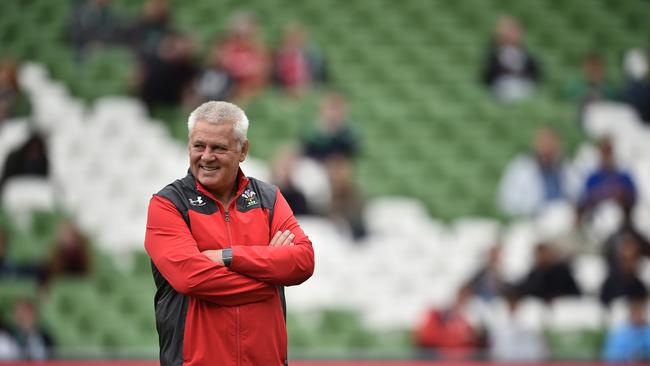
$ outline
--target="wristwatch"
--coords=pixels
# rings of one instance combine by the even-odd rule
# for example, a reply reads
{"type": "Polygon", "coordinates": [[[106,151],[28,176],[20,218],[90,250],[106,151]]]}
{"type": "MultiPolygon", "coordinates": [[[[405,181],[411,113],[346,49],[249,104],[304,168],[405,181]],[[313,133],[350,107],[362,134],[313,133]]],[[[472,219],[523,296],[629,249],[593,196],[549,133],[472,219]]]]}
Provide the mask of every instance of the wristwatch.
{"type": "Polygon", "coordinates": [[[227,249],[223,249],[221,254],[222,260],[225,266],[228,267],[231,265],[232,259],[232,248],[225,248],[227,249]]]}

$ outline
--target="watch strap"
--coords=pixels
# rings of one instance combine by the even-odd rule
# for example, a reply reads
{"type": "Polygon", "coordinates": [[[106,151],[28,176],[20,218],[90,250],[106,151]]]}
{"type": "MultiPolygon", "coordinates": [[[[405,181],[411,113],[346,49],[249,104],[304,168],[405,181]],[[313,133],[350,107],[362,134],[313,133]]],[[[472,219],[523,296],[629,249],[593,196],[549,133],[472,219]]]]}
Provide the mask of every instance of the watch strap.
{"type": "Polygon", "coordinates": [[[232,248],[227,248],[222,250],[222,260],[225,266],[228,267],[231,265],[232,261],[232,248]]]}

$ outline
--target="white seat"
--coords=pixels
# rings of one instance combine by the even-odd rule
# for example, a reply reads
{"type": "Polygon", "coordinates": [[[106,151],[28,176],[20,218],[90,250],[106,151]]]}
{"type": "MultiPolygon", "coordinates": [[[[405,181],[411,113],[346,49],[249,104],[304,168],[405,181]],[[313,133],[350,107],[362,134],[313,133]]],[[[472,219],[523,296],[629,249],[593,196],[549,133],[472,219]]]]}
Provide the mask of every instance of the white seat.
{"type": "Polygon", "coordinates": [[[19,176],[11,178],[6,182],[2,192],[2,198],[3,206],[6,211],[15,221],[20,226],[25,229],[31,226],[31,214],[34,210],[51,211],[54,209],[54,188],[48,179],[39,177],[19,176]]]}
{"type": "Polygon", "coordinates": [[[573,261],[572,265],[575,278],[581,290],[587,294],[596,295],[599,293],[600,287],[605,279],[607,268],[604,260],[600,255],[588,254],[577,256],[573,261]]]}
{"type": "Polygon", "coordinates": [[[549,325],[554,329],[571,331],[589,329],[596,330],[601,328],[606,319],[606,314],[598,300],[592,297],[582,297],[578,298],[570,297],[556,298],[551,305],[551,315],[549,325]]]}

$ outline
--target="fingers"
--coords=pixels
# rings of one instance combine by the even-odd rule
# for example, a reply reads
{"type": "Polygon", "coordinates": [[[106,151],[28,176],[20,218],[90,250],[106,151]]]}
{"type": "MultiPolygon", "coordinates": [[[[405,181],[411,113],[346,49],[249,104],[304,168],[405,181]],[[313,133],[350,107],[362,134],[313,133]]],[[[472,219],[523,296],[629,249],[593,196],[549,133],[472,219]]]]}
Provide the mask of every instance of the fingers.
{"type": "Polygon", "coordinates": [[[293,245],[293,240],[296,236],[289,231],[290,230],[285,230],[284,232],[280,231],[277,232],[274,236],[269,244],[269,246],[275,247],[280,246],[286,246],[293,245]]]}
{"type": "Polygon", "coordinates": [[[269,246],[273,247],[278,246],[278,242],[279,238],[282,234],[281,230],[280,232],[279,230],[273,237],[270,242],[269,245],[269,246]]]}

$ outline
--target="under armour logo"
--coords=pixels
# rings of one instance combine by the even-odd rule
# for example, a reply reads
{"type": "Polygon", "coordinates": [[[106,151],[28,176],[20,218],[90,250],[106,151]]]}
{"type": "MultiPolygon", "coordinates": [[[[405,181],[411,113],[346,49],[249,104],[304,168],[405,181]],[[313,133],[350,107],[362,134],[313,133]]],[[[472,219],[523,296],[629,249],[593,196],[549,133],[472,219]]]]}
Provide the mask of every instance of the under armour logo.
{"type": "Polygon", "coordinates": [[[201,196],[196,196],[198,197],[194,200],[190,198],[189,201],[191,205],[196,206],[202,206],[206,204],[207,203],[203,201],[201,196]]]}

